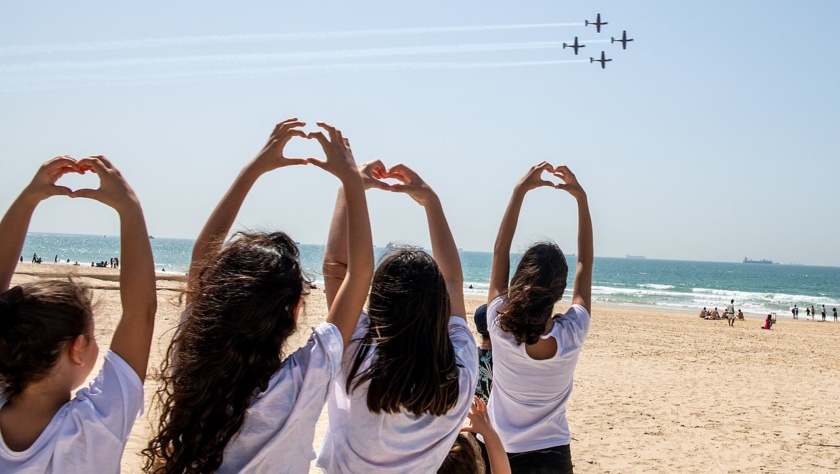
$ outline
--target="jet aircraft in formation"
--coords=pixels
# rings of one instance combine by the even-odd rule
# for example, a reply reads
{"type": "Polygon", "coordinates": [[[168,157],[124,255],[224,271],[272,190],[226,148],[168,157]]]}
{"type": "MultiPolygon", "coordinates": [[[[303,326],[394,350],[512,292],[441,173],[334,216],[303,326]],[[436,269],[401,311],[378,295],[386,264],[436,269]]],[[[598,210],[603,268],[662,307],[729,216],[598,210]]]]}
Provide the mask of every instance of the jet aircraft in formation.
{"type": "Polygon", "coordinates": [[[590,63],[596,62],[600,62],[603,70],[604,69],[605,69],[606,62],[609,62],[613,60],[605,58],[605,53],[603,50],[601,53],[601,58],[597,59],[590,57],[590,63]]]}
{"type": "MultiPolygon", "coordinates": [[[[570,48],[574,49],[574,54],[578,56],[579,50],[587,45],[580,43],[578,37],[576,36],[573,43],[562,42],[563,49],[570,48]]],[[[601,33],[601,27],[610,23],[602,21],[601,14],[597,13],[595,21],[585,20],[585,26],[595,25],[597,33],[601,33]]],[[[626,30],[623,30],[620,38],[611,37],[611,43],[615,43],[618,42],[622,44],[622,49],[626,50],[627,43],[635,40],[631,38],[628,38],[626,30]]],[[[604,50],[603,52],[602,50],[600,59],[594,57],[590,57],[590,63],[600,62],[602,69],[605,69],[606,63],[613,60],[606,58],[604,50]]]]}
{"type": "Polygon", "coordinates": [[[585,20],[585,26],[594,25],[596,26],[596,30],[599,34],[601,30],[601,26],[609,24],[606,22],[602,22],[600,13],[597,13],[597,18],[595,22],[590,22],[589,20],[585,20]]]}
{"type": "Polygon", "coordinates": [[[615,43],[617,41],[621,43],[622,43],[622,49],[626,49],[627,44],[628,42],[632,42],[633,40],[632,38],[628,39],[627,37],[626,30],[623,30],[622,36],[619,40],[611,36],[611,43],[615,43]]]}
{"type": "Polygon", "coordinates": [[[578,56],[578,49],[581,48],[585,47],[585,45],[581,45],[578,41],[578,37],[576,36],[573,43],[571,44],[563,43],[563,49],[570,47],[574,49],[574,54],[578,56]]]}

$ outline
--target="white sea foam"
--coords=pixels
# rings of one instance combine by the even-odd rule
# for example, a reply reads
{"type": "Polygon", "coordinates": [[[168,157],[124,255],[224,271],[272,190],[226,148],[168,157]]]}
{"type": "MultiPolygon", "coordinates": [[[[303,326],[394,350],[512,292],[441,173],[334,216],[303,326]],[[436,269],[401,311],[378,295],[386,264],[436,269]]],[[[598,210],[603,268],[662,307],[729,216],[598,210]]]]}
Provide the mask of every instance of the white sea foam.
{"type": "Polygon", "coordinates": [[[672,289],[676,288],[672,285],[658,284],[639,284],[638,286],[642,288],[648,288],[660,290],[665,290],[672,289]]]}

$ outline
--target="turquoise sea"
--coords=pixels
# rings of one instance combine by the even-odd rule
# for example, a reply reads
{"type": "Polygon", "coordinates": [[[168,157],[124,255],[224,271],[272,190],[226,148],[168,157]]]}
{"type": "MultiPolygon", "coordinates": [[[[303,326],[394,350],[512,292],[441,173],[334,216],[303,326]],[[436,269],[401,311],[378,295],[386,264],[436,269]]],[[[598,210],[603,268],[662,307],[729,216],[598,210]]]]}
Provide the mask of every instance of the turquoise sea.
{"type": "MultiPolygon", "coordinates": [[[[593,280],[593,298],[597,304],[624,305],[698,311],[703,307],[725,307],[731,297],[736,300],[736,306],[748,314],[759,315],[775,312],[781,317],[790,317],[790,308],[795,304],[801,308],[800,317],[805,318],[805,307],[825,305],[831,319],[831,308],[840,307],[840,268],[793,265],[778,265],[613,258],[598,257],[595,261],[593,280]]],[[[29,262],[35,252],[48,264],[54,264],[55,256],[64,264],[78,262],[86,265],[120,256],[119,237],[103,236],[29,233],[23,251],[24,261],[29,262]]],[[[185,273],[189,265],[193,240],[156,238],[151,240],[157,271],[185,273]]],[[[492,254],[488,252],[461,251],[461,257],[465,280],[465,293],[477,296],[487,293],[492,254]]],[[[300,244],[302,264],[314,282],[321,282],[322,245],[300,244]]],[[[387,251],[382,247],[376,247],[376,259],[387,251]]],[[[572,255],[569,259],[570,268],[574,269],[575,259],[572,255]]],[[[572,269],[569,284],[571,289],[573,274],[572,269]]]]}

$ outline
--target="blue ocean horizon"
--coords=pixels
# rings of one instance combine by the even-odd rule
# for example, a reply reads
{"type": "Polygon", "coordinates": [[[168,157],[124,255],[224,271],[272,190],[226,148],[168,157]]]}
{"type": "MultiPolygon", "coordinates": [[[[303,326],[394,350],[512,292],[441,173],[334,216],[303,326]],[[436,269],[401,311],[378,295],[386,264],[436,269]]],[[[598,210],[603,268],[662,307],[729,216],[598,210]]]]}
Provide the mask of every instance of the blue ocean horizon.
{"type": "MultiPolygon", "coordinates": [[[[800,317],[804,318],[806,307],[814,306],[819,311],[824,304],[830,320],[832,308],[840,306],[840,268],[798,265],[770,265],[737,263],[596,257],[593,273],[593,299],[596,304],[658,308],[685,311],[699,311],[702,307],[723,308],[734,298],[736,307],[748,314],[757,315],[776,314],[790,317],[790,308],[796,305],[801,309],[800,317]]],[[[28,263],[35,253],[46,263],[53,264],[57,258],[62,265],[78,263],[85,266],[120,256],[119,236],[29,233],[24,244],[23,259],[28,263]]],[[[183,274],[188,271],[194,239],[152,238],[150,242],[153,250],[156,270],[183,274]]],[[[465,281],[465,294],[472,296],[484,296],[488,292],[492,252],[460,251],[465,281]]],[[[300,244],[301,263],[312,281],[322,283],[321,267],[325,246],[314,244],[300,244]]],[[[567,258],[570,269],[568,288],[573,284],[575,257],[570,254],[567,258]]],[[[376,262],[388,251],[385,247],[375,247],[376,262]]],[[[513,255],[512,269],[516,265],[519,255],[513,255]]]]}

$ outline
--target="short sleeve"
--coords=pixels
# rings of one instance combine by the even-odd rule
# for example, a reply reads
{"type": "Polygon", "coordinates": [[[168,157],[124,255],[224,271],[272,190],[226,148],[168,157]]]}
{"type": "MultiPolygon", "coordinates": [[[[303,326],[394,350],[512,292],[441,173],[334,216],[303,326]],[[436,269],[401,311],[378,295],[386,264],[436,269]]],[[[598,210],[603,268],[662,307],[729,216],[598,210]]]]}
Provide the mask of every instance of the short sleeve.
{"type": "Polygon", "coordinates": [[[93,410],[92,415],[118,439],[125,444],[134,423],[143,411],[144,400],[143,385],[138,375],[121,357],[112,351],[107,351],[102,369],[96,377],[87,388],[79,390],[76,395],[75,403],[89,405],[93,410]]]}
{"type": "Polygon", "coordinates": [[[478,354],[476,348],[476,343],[473,335],[464,319],[460,317],[452,316],[449,321],[449,333],[453,346],[458,364],[467,369],[470,379],[470,384],[473,388],[477,382],[478,372],[478,354]]]}
{"type": "Polygon", "coordinates": [[[566,313],[555,316],[555,326],[554,335],[561,343],[562,347],[573,348],[578,348],[583,345],[588,335],[591,320],[590,315],[586,309],[580,305],[575,304],[570,307],[566,313]]]}

